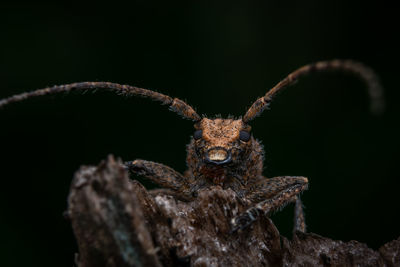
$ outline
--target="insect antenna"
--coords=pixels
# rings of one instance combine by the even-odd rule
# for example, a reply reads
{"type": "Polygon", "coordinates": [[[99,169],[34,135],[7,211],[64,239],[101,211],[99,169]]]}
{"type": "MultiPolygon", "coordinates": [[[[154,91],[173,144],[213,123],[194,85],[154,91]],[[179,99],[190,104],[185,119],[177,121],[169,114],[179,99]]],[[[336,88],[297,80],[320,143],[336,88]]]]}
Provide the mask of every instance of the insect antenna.
{"type": "Polygon", "coordinates": [[[301,77],[306,76],[315,72],[334,71],[341,71],[355,74],[357,76],[363,80],[368,85],[368,92],[370,100],[370,108],[373,114],[378,114],[383,111],[384,107],[383,89],[380,84],[377,76],[373,70],[359,62],[348,60],[332,60],[330,61],[321,61],[303,66],[291,73],[266,93],[266,95],[256,100],[248,110],[242,120],[247,123],[262,113],[269,105],[275,95],[284,89],[292,85],[301,77]]]}
{"type": "Polygon", "coordinates": [[[201,120],[201,117],[197,114],[193,108],[183,101],[177,98],[172,98],[169,96],[150,90],[127,85],[123,85],[109,82],[80,82],[78,83],[74,83],[49,87],[19,94],[0,100],[0,108],[1,108],[9,104],[32,98],[33,97],[41,96],[64,92],[79,91],[97,90],[102,89],[115,92],[127,96],[138,96],[152,99],[160,102],[164,105],[168,105],[171,110],[187,119],[195,121],[201,120]]]}

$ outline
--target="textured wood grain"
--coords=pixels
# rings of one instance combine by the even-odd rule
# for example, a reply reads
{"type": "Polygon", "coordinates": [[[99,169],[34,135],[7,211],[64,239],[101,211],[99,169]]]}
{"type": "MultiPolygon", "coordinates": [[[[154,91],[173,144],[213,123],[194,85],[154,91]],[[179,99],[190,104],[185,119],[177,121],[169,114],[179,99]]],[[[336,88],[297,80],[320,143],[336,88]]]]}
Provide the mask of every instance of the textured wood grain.
{"type": "Polygon", "coordinates": [[[238,197],[234,191],[216,186],[201,190],[195,200],[188,202],[181,201],[168,194],[168,190],[159,190],[149,193],[140,183],[130,180],[120,161],[116,161],[112,156],[97,167],[82,167],[76,174],[71,187],[68,212],[79,247],[78,266],[89,266],[400,266],[400,238],[384,245],[377,251],[370,249],[365,244],[355,241],[346,242],[338,241],[312,234],[296,233],[292,241],[281,236],[271,220],[265,216],[246,229],[232,234],[229,223],[231,218],[244,211],[249,203],[238,197]]]}

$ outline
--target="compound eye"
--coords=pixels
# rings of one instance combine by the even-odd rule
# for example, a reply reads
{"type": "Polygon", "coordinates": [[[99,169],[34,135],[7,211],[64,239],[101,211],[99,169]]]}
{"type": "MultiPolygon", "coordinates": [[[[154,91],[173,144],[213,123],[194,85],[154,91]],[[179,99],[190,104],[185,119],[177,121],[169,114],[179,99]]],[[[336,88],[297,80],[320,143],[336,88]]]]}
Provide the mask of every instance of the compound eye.
{"type": "Polygon", "coordinates": [[[239,139],[244,142],[248,142],[250,140],[250,136],[251,137],[249,132],[243,130],[241,131],[240,131],[239,135],[239,139]]]}
{"type": "Polygon", "coordinates": [[[201,130],[197,130],[195,131],[193,136],[195,140],[197,140],[201,138],[202,136],[203,131],[201,130]]]}

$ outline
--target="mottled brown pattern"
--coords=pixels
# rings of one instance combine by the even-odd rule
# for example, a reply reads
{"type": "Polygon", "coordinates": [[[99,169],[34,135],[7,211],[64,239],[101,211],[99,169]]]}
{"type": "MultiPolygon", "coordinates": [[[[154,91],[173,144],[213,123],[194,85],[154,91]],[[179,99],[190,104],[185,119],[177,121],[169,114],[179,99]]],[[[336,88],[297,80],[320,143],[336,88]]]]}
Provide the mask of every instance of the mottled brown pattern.
{"type": "Polygon", "coordinates": [[[210,119],[204,118],[199,124],[198,129],[203,129],[203,134],[202,139],[207,143],[206,148],[207,149],[214,147],[220,147],[228,149],[230,148],[230,144],[238,140],[239,136],[239,130],[245,129],[245,125],[242,120],[224,119],[216,118],[218,119],[210,119]]]}

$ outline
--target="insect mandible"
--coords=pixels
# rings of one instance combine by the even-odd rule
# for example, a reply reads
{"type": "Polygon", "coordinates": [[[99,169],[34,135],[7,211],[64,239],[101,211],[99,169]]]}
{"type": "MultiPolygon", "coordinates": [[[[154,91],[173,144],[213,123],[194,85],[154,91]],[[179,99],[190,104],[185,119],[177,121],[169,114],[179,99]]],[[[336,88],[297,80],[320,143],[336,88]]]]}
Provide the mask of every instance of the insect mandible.
{"type": "Polygon", "coordinates": [[[296,82],[299,78],[315,72],[338,70],[355,74],[367,83],[372,111],[378,111],[382,108],[383,98],[382,89],[374,72],[363,64],[349,60],[332,60],[318,62],[304,66],[292,72],[264,95],[256,100],[243,116],[236,119],[210,118],[199,116],[193,108],[183,101],[157,92],[132,86],[106,82],[82,82],[50,87],[16,95],[0,100],[0,108],[12,103],[17,102],[34,97],[63,92],[92,90],[99,89],[110,90],[126,96],[135,96],[146,97],[168,106],[170,110],[194,122],[195,131],[187,148],[187,163],[188,169],[183,175],[163,164],[138,159],[124,163],[125,168],[130,172],[143,176],[160,186],[168,193],[184,201],[191,201],[195,199],[199,190],[212,186],[218,186],[225,190],[229,188],[242,198],[246,198],[251,204],[246,211],[231,219],[232,232],[245,228],[250,225],[263,214],[267,214],[291,202],[295,202],[295,216],[294,231],[305,231],[305,223],[303,210],[299,194],[308,188],[308,181],[307,177],[293,176],[283,176],[271,178],[267,178],[262,175],[263,167],[263,149],[260,143],[252,136],[249,123],[267,108],[277,93],[296,82]]]}

